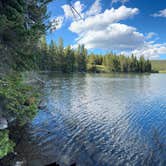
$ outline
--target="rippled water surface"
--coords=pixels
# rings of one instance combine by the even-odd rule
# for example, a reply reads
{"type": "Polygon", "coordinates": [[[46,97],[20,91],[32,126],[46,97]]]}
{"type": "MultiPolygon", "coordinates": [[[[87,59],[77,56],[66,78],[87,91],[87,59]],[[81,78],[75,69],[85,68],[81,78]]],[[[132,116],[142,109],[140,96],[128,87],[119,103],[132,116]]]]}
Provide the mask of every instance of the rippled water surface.
{"type": "Polygon", "coordinates": [[[18,149],[27,160],[30,166],[40,166],[57,161],[62,166],[68,166],[73,163],[77,163],[78,166],[121,166],[130,165],[134,166],[147,165],[157,165],[166,166],[166,75],[162,74],[140,75],[127,75],[95,74],[80,74],[70,75],[44,74],[39,77],[46,82],[44,89],[44,99],[47,103],[47,108],[39,112],[35,119],[27,126],[24,138],[18,147],[18,149]]]}

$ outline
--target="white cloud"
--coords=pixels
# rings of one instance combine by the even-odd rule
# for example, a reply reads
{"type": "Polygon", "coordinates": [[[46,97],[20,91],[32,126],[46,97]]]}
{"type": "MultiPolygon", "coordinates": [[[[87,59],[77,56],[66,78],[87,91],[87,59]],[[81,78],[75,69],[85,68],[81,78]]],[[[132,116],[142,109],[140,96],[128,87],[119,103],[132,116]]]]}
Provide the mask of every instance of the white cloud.
{"type": "Polygon", "coordinates": [[[136,28],[122,24],[118,23],[117,22],[121,20],[126,20],[124,19],[130,18],[137,14],[140,11],[136,8],[128,8],[124,6],[122,6],[117,9],[111,8],[113,9],[106,10],[102,13],[92,16],[89,17],[84,20],[76,21],[72,22],[69,28],[72,32],[78,33],[77,44],[85,44],[85,46],[89,49],[99,48],[100,49],[109,49],[107,50],[114,49],[120,50],[125,49],[134,49],[139,46],[142,46],[144,43],[144,35],[138,32],[137,32],[136,28]]]}
{"type": "Polygon", "coordinates": [[[108,26],[112,23],[118,22],[118,21],[127,19],[128,18],[132,17],[137,14],[138,14],[139,10],[136,8],[128,8],[124,6],[122,6],[117,9],[112,8],[110,9],[106,9],[103,13],[99,14],[98,14],[94,16],[89,17],[84,20],[76,21],[72,22],[69,28],[72,32],[78,33],[87,32],[89,30],[105,29],[108,26]]]}
{"type": "MultiPolygon", "coordinates": [[[[81,15],[84,19],[77,21],[72,21],[69,27],[69,30],[77,34],[78,36],[76,40],[76,45],[72,46],[74,47],[78,44],[85,44],[86,48],[91,49],[96,49],[114,50],[125,53],[126,55],[133,54],[139,57],[143,55],[145,58],[154,59],[158,58],[161,55],[166,54],[166,43],[162,44],[156,44],[156,39],[158,36],[156,33],[152,32],[145,34],[141,33],[134,27],[120,23],[118,22],[130,18],[134,16],[139,13],[139,9],[135,8],[129,8],[123,5],[116,9],[115,8],[107,9],[101,13],[102,8],[101,7],[100,0],[96,0],[89,10],[83,13],[83,7],[85,6],[78,1],[73,5],[76,9],[81,15]]],[[[71,10],[69,5],[62,6],[66,18],[73,18],[73,14],[71,10]]],[[[158,12],[153,15],[155,17],[166,17],[166,9],[158,12]]],[[[112,3],[122,2],[123,3],[130,1],[128,0],[112,0],[112,3]]]]}
{"type": "Polygon", "coordinates": [[[100,13],[102,9],[101,5],[100,0],[96,0],[92,5],[88,11],[86,12],[86,16],[92,16],[100,13]]]}
{"type": "Polygon", "coordinates": [[[147,40],[152,39],[152,38],[157,36],[157,34],[153,32],[149,32],[146,37],[147,40]]]}
{"type": "Polygon", "coordinates": [[[85,44],[88,49],[92,49],[96,48],[112,50],[118,50],[135,49],[144,45],[144,35],[138,32],[137,32],[136,28],[128,26],[123,24],[118,23],[114,23],[110,25],[105,29],[95,30],[90,30],[80,37],[77,42],[80,44],[85,44]]]}
{"type": "Polygon", "coordinates": [[[146,58],[151,59],[156,59],[160,57],[160,55],[162,55],[166,54],[166,43],[162,44],[157,44],[145,43],[144,47],[143,47],[139,49],[135,49],[135,50],[130,53],[132,53],[138,57],[143,56],[146,58]]]}
{"type": "Polygon", "coordinates": [[[155,13],[151,16],[156,17],[166,17],[166,9],[162,10],[161,10],[156,13],[155,13]]]}
{"type": "MultiPolygon", "coordinates": [[[[72,10],[70,6],[70,5],[65,4],[65,5],[62,6],[62,7],[64,11],[64,13],[66,18],[73,18],[76,16],[73,16],[78,14],[74,11],[72,12],[72,10]],[[73,13],[74,12],[74,15],[73,13]]],[[[84,7],[83,3],[82,5],[80,1],[76,1],[73,5],[73,7],[81,16],[82,14],[82,12],[84,7]]]]}

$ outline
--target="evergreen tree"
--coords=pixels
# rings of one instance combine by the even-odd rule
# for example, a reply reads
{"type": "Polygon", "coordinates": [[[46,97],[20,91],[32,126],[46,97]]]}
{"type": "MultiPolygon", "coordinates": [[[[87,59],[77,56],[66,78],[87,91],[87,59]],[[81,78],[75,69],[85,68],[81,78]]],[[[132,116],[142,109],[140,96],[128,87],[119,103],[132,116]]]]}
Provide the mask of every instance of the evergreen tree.
{"type": "Polygon", "coordinates": [[[65,49],[64,47],[62,38],[60,38],[57,46],[55,42],[51,41],[49,45],[46,42],[46,40],[44,36],[41,40],[40,45],[41,52],[40,69],[45,70],[49,70],[65,72],[75,72],[73,71],[79,72],[86,71],[88,65],[88,70],[91,71],[95,72],[100,71],[99,66],[99,65],[103,65],[105,67],[101,69],[103,69],[110,72],[143,72],[151,72],[151,63],[149,60],[145,60],[144,57],[140,57],[139,61],[134,55],[129,56],[119,55],[118,55],[110,53],[102,56],[100,55],[91,54],[87,56],[87,51],[84,45],[78,45],[78,48],[74,50],[69,46],[68,45],[65,49]]]}
{"type": "Polygon", "coordinates": [[[86,60],[87,56],[87,51],[84,46],[85,45],[78,45],[78,47],[76,51],[76,55],[75,53],[77,62],[76,63],[76,67],[79,72],[86,71],[86,65],[87,61],[86,63],[87,58],[86,60]]]}
{"type": "Polygon", "coordinates": [[[112,71],[115,72],[120,72],[120,64],[119,57],[115,55],[112,56],[113,66],[112,71]]]}
{"type": "Polygon", "coordinates": [[[88,56],[88,70],[95,72],[96,70],[96,56],[93,54],[92,54],[88,56]]]}
{"type": "Polygon", "coordinates": [[[22,0],[1,0],[0,3],[0,49],[1,67],[6,67],[11,68],[18,70],[25,69],[30,69],[35,68],[36,64],[35,60],[38,58],[38,54],[36,52],[37,48],[37,44],[41,35],[45,33],[46,27],[44,23],[47,17],[46,12],[48,0],[32,0],[28,1],[22,0]],[[4,66],[4,64],[8,65],[4,66]]]}
{"type": "Polygon", "coordinates": [[[141,56],[139,60],[139,71],[143,73],[144,71],[145,73],[145,60],[143,56],[141,56]]]}

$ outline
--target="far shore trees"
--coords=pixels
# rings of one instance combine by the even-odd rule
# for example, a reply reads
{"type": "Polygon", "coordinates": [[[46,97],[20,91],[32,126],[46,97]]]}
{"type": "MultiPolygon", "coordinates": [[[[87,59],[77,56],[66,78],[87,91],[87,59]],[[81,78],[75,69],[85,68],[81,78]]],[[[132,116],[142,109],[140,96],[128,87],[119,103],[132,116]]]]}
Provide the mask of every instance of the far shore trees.
{"type": "Polygon", "coordinates": [[[72,49],[71,46],[64,47],[62,38],[59,39],[57,44],[53,41],[50,42],[50,44],[47,44],[45,36],[44,38],[43,36],[39,45],[40,50],[40,54],[39,58],[40,58],[38,66],[39,66],[39,70],[58,71],[67,73],[74,72],[86,72],[84,71],[99,72],[103,71],[112,72],[121,72],[125,73],[130,72],[138,73],[151,72],[152,70],[151,61],[147,60],[142,56],[139,58],[133,55],[129,56],[122,55],[118,55],[111,53],[103,55],[97,55],[93,53],[92,53],[88,55],[87,50],[84,45],[78,45],[77,49],[72,49]],[[104,69],[105,70],[100,70],[99,66],[103,67],[104,69]]]}

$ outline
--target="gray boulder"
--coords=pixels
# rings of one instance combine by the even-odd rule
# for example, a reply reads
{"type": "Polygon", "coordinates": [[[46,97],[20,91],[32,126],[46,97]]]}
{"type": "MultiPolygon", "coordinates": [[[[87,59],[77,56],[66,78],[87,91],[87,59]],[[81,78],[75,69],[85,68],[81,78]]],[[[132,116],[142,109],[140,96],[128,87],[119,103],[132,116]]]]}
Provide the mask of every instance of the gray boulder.
{"type": "Polygon", "coordinates": [[[0,117],[0,130],[2,130],[8,128],[8,123],[6,118],[0,117]]]}
{"type": "Polygon", "coordinates": [[[47,107],[47,105],[46,101],[42,100],[42,102],[41,100],[38,106],[38,109],[43,110],[47,107]]]}

